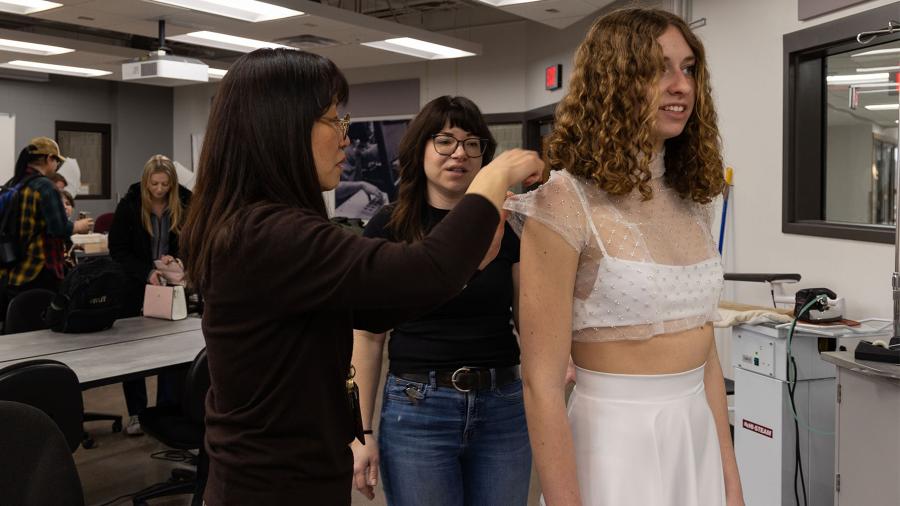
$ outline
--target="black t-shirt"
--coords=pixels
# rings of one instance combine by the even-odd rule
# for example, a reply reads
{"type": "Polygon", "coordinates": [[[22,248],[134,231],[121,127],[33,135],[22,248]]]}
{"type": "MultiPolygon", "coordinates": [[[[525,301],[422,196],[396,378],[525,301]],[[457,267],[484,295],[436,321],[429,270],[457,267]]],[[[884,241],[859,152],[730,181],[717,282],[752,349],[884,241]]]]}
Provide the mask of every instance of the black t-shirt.
{"type": "MultiPolygon", "coordinates": [[[[419,372],[434,370],[454,370],[462,366],[479,367],[503,367],[517,365],[519,361],[519,349],[512,325],[512,304],[513,300],[512,265],[519,262],[519,239],[507,223],[499,254],[483,271],[474,277],[460,294],[424,316],[402,323],[394,328],[389,341],[389,368],[392,373],[419,372]]],[[[390,205],[381,209],[366,226],[363,236],[384,238],[393,241],[397,240],[387,225],[394,207],[390,205]]],[[[425,222],[427,232],[450,212],[428,206],[425,222]]]]}

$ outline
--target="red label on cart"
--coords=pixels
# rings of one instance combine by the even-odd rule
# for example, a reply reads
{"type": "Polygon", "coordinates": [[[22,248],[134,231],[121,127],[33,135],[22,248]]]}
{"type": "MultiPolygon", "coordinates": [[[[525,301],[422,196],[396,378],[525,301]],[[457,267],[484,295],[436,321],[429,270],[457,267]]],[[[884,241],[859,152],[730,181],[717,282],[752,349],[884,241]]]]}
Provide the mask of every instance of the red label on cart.
{"type": "Polygon", "coordinates": [[[744,428],[770,438],[773,438],[773,431],[772,429],[750,421],[743,419],[742,422],[743,429],[744,428]]]}

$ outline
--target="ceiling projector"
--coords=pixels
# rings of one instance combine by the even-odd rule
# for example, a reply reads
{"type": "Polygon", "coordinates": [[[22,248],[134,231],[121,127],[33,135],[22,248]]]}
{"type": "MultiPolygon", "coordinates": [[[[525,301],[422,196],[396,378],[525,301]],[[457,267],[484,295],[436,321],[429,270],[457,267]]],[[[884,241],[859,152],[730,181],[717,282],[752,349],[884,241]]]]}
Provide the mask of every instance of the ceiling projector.
{"type": "Polygon", "coordinates": [[[146,56],[122,64],[122,81],[131,81],[148,84],[167,86],[175,86],[208,82],[208,66],[200,60],[166,54],[163,50],[152,52],[146,56]]]}

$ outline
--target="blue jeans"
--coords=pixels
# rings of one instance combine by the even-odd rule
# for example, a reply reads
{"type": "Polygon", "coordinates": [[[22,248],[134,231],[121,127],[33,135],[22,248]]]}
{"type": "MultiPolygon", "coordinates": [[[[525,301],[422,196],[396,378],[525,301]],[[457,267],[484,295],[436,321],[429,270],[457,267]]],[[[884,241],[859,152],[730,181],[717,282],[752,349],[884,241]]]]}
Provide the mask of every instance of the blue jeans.
{"type": "Polygon", "coordinates": [[[406,381],[389,374],[385,383],[379,438],[382,481],[388,504],[394,506],[518,506],[527,504],[531,466],[531,454],[524,411],[521,380],[517,380],[499,388],[462,393],[451,387],[437,387],[432,371],[430,383],[426,384],[406,381]]]}

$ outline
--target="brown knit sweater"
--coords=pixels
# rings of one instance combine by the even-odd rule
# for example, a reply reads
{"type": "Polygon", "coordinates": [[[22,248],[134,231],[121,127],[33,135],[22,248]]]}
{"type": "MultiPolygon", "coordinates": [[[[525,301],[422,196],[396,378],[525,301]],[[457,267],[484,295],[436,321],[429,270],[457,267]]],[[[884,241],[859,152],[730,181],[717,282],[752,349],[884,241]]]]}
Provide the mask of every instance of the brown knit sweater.
{"type": "Polygon", "coordinates": [[[272,205],[250,211],[235,229],[238,246],[213,258],[211,281],[204,294],[206,303],[203,321],[212,385],[206,401],[206,446],[211,464],[205,499],[209,506],[283,504],[350,505],[352,466],[352,420],[344,385],[352,356],[352,328],[381,332],[456,295],[475,271],[489,244],[499,219],[495,207],[483,196],[467,195],[425,240],[413,245],[359,237],[341,229],[309,211],[272,205]]]}

